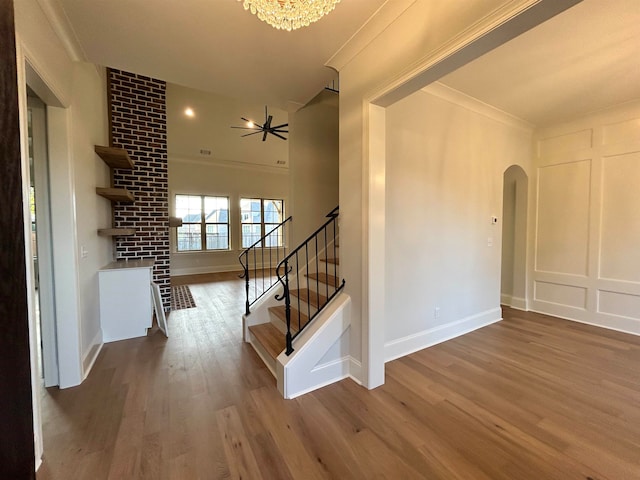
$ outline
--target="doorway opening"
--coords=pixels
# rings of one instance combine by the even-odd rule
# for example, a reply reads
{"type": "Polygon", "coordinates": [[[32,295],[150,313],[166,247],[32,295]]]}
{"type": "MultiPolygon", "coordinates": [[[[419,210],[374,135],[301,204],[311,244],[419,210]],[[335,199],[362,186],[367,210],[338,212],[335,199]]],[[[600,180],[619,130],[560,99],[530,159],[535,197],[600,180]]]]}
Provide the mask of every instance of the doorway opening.
{"type": "Polygon", "coordinates": [[[502,250],[501,279],[501,304],[522,310],[527,310],[526,287],[526,249],[527,225],[528,176],[519,165],[512,165],[504,172],[503,195],[502,250]]]}
{"type": "Polygon", "coordinates": [[[47,141],[46,105],[31,89],[27,87],[27,111],[30,182],[29,199],[31,243],[33,255],[33,284],[35,288],[35,322],[37,342],[37,364],[39,376],[45,387],[58,385],[59,381],[55,314],[52,243],[48,148],[47,141]]]}

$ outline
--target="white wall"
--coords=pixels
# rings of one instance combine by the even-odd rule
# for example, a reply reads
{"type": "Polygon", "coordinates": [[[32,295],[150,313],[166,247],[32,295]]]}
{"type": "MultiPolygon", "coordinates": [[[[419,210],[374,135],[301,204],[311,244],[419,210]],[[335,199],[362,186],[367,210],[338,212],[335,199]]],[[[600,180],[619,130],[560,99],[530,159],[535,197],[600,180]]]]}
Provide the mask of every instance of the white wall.
{"type": "Polygon", "coordinates": [[[338,169],[338,115],[338,94],[325,89],[304,107],[291,115],[290,162],[290,185],[291,197],[289,213],[294,216],[291,228],[292,245],[297,246],[326,221],[325,215],[338,205],[339,174],[338,169]]]}
{"type": "MultiPolygon", "coordinates": [[[[369,258],[372,239],[370,229],[384,229],[384,218],[373,220],[374,212],[369,210],[369,206],[384,190],[384,170],[371,170],[376,152],[370,148],[379,139],[369,137],[374,119],[370,114],[370,105],[379,98],[398,89],[417,89],[425,85],[412,82],[423,71],[434,65],[447,54],[461,48],[464,42],[471,42],[492,26],[527,8],[524,1],[508,2],[504,0],[453,2],[441,0],[437,1],[406,1],[388,2],[379,13],[379,18],[386,21],[384,31],[372,31],[379,23],[377,19],[361,30],[352,40],[329,64],[340,71],[340,185],[342,274],[346,280],[346,291],[352,298],[352,337],[351,354],[363,362],[363,383],[370,388],[384,382],[382,322],[380,318],[371,321],[371,302],[382,295],[380,284],[371,288],[369,258]]],[[[384,123],[384,113],[375,114],[384,123]]],[[[442,76],[449,72],[438,70],[442,76]]]]}
{"type": "MultiPolygon", "coordinates": [[[[63,107],[70,104],[73,87],[73,62],[63,44],[57,36],[52,26],[37,0],[20,0],[14,2],[16,32],[19,38],[20,47],[24,55],[31,59],[38,74],[46,86],[53,91],[55,98],[63,107]]],[[[49,99],[43,97],[44,102],[49,104],[49,99]]]]}
{"type": "Polygon", "coordinates": [[[95,153],[94,145],[108,145],[108,119],[105,70],[86,63],[75,63],[74,68],[74,85],[70,110],[73,147],[75,192],[76,199],[77,247],[80,252],[78,277],[81,326],[81,347],[85,372],[93,358],[95,346],[101,343],[102,337],[100,327],[98,285],[98,270],[113,260],[112,239],[97,235],[97,229],[110,228],[112,220],[110,202],[95,194],[95,187],[110,186],[110,170],[95,153]],[[87,253],[86,258],[81,255],[83,247],[87,253]]]}
{"type": "Polygon", "coordinates": [[[501,243],[501,226],[492,222],[491,216],[502,216],[503,173],[509,165],[518,164],[527,167],[531,154],[531,132],[506,118],[503,123],[456,102],[455,93],[449,91],[446,99],[440,96],[438,88],[428,87],[386,108],[386,233],[384,258],[386,275],[385,346],[387,361],[500,319],[501,243]]]}
{"type": "MultiPolygon", "coordinates": [[[[175,215],[175,194],[226,196],[230,198],[231,246],[230,251],[204,252],[176,252],[176,228],[170,231],[171,253],[171,275],[179,275],[241,270],[237,256],[242,252],[239,202],[242,197],[259,197],[285,200],[285,214],[289,216],[289,142],[269,135],[266,141],[262,142],[262,134],[243,138],[246,130],[230,129],[231,125],[244,126],[241,116],[264,124],[264,106],[171,84],[167,84],[167,131],[169,166],[169,201],[170,215],[175,215]],[[194,110],[194,117],[188,117],[183,112],[188,106],[194,110]],[[199,154],[201,150],[209,150],[211,154],[199,154]]],[[[288,122],[288,115],[285,111],[269,108],[269,114],[274,116],[272,124],[276,125],[288,122]]]]}
{"type": "MultiPolygon", "coordinates": [[[[246,122],[242,121],[241,116],[261,125],[265,122],[264,104],[250,103],[240,99],[231,98],[209,92],[205,92],[169,83],[167,87],[166,99],[167,107],[167,134],[169,158],[209,159],[229,162],[276,167],[284,169],[288,168],[288,142],[271,135],[263,143],[261,134],[242,138],[242,134],[251,133],[251,130],[232,129],[231,126],[246,126],[246,122]],[[188,106],[194,110],[194,117],[185,116],[184,111],[188,106]],[[199,150],[209,150],[211,154],[201,154],[199,150]]],[[[272,126],[288,123],[288,112],[269,106],[269,115],[273,115],[272,126]]]]}
{"type": "Polygon", "coordinates": [[[640,101],[618,107],[570,122],[540,129],[536,133],[537,194],[535,198],[536,214],[532,219],[533,226],[530,241],[536,251],[532,261],[533,278],[530,288],[533,310],[640,335],[640,256],[637,249],[640,244],[640,110],[640,101]]]}

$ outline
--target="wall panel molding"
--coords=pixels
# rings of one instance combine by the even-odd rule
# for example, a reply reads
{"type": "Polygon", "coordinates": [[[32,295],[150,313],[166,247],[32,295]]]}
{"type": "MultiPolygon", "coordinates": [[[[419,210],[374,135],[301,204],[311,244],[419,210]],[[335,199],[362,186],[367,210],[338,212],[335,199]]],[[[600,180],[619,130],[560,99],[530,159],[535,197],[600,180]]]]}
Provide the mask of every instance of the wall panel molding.
{"type": "Polygon", "coordinates": [[[534,248],[530,289],[532,297],[531,310],[538,312],[640,335],[640,258],[637,253],[640,242],[640,164],[640,102],[634,102],[589,115],[583,118],[538,130],[535,135],[538,152],[536,160],[537,186],[534,217],[535,231],[530,239],[534,248]],[[580,175],[578,166],[585,161],[589,163],[589,175],[587,179],[586,168],[580,175]],[[585,261],[586,269],[582,269],[578,258],[585,261]]]}

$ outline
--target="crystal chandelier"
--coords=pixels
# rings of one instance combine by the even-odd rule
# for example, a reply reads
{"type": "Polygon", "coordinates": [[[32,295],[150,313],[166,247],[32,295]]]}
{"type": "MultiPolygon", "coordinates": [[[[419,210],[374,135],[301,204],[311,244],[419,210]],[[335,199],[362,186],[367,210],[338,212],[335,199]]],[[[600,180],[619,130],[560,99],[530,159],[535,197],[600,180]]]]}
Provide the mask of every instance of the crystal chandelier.
{"type": "Polygon", "coordinates": [[[244,9],[249,10],[261,20],[275,28],[290,31],[306,26],[318,20],[332,11],[340,0],[238,0],[243,2],[244,9]]]}

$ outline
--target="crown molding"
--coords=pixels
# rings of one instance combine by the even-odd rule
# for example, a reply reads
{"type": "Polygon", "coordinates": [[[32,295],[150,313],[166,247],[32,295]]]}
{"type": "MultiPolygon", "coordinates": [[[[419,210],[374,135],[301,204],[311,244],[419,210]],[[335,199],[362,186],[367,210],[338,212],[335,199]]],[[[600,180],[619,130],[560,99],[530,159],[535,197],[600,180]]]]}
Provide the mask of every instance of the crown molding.
{"type": "Polygon", "coordinates": [[[24,60],[25,68],[25,79],[27,83],[34,91],[47,105],[64,108],[70,106],[70,100],[67,96],[63,94],[63,90],[47,72],[38,61],[38,57],[32,53],[22,40],[20,34],[16,31],[16,46],[18,57],[24,60]]]}
{"type": "Polygon", "coordinates": [[[431,83],[463,65],[549,19],[583,0],[511,0],[479,20],[441,46],[416,61],[389,81],[386,85],[368,96],[370,102],[386,107],[431,83]]]}
{"type": "Polygon", "coordinates": [[[74,61],[80,61],[84,62],[88,61],[87,57],[69,20],[63,8],[58,0],[36,0],[51,25],[55,33],[62,43],[70,58],[74,61]]]}
{"type": "Polygon", "coordinates": [[[347,41],[344,45],[325,62],[325,66],[332,68],[339,72],[368,45],[376,38],[392,23],[417,1],[415,0],[387,0],[347,41]]]}
{"type": "Polygon", "coordinates": [[[288,175],[289,171],[288,164],[283,167],[278,167],[267,165],[232,161],[214,158],[204,158],[172,155],[170,152],[168,155],[168,159],[170,163],[179,163],[200,165],[210,167],[217,167],[230,168],[247,171],[270,173],[284,175],[288,175]]]}
{"type": "Polygon", "coordinates": [[[463,107],[466,109],[474,112],[501,123],[532,133],[536,127],[529,122],[477,99],[451,87],[439,82],[435,82],[420,90],[449,102],[463,107]]]}

